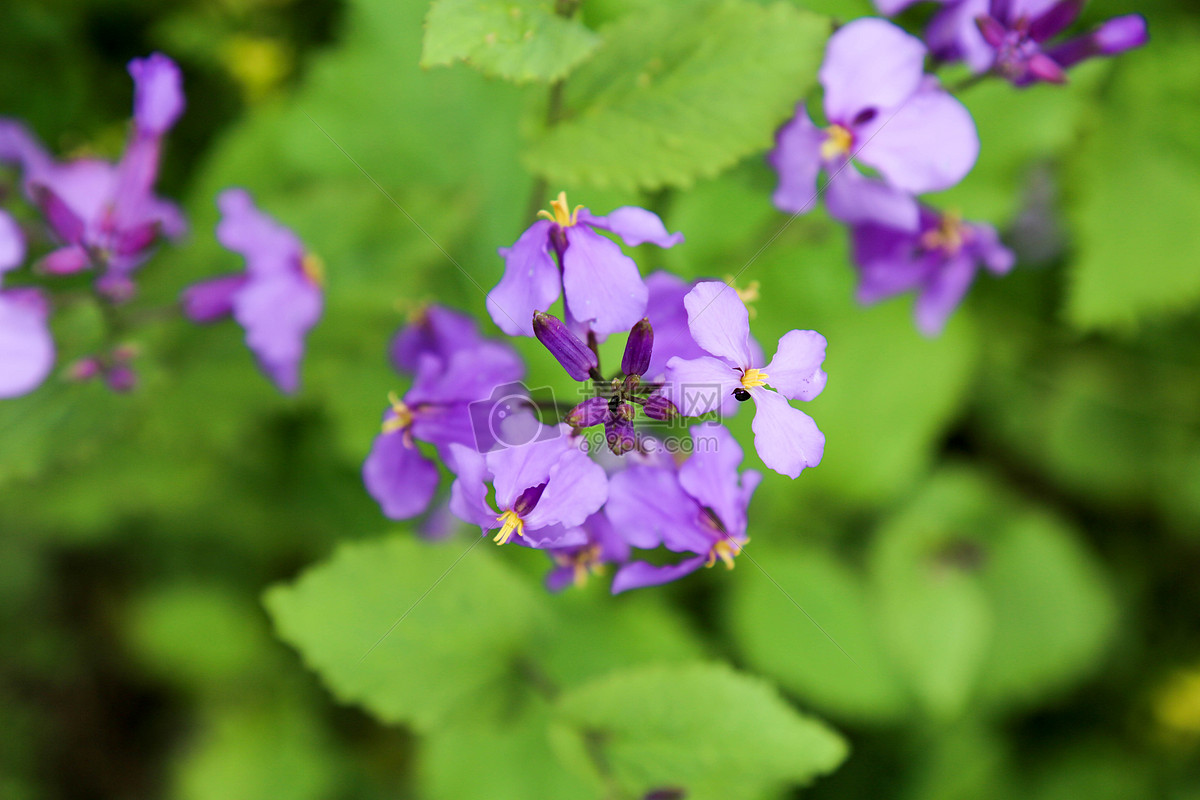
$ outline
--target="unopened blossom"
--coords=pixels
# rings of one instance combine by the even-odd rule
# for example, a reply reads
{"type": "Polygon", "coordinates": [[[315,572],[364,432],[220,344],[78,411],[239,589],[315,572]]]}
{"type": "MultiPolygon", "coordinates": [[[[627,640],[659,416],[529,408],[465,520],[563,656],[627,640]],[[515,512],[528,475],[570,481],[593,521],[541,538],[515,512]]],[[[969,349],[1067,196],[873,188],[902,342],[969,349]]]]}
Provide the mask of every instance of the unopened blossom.
{"type": "Polygon", "coordinates": [[[406,325],[395,334],[389,347],[389,358],[394,368],[401,373],[415,374],[421,358],[428,353],[446,362],[456,352],[476,347],[484,341],[477,322],[467,314],[439,305],[429,305],[418,310],[406,325]]]}
{"type": "Polygon", "coordinates": [[[806,213],[816,205],[820,172],[827,174],[822,192],[831,215],[846,223],[876,222],[910,230],[917,228],[918,214],[914,194],[944,190],[960,182],[973,167],[980,147],[974,123],[965,107],[942,88],[935,77],[924,74],[926,47],[921,41],[883,19],[863,18],[845,25],[829,39],[819,77],[824,90],[824,111],[829,124],[824,129],[814,125],[803,102],[798,106],[796,116],[779,131],[769,160],[780,177],[773,199],[777,207],[787,212],[806,213]],[[875,169],[881,179],[864,177],[854,161],[875,169]]]}
{"type": "Polygon", "coordinates": [[[870,304],[906,291],[916,292],[915,318],[920,331],[929,337],[941,333],[949,317],[961,302],[981,265],[996,276],[1008,272],[1014,264],[1014,256],[1000,241],[994,228],[984,223],[965,222],[956,214],[939,212],[922,206],[920,230],[914,233],[871,224],[856,226],[852,232],[854,258],[859,273],[858,300],[870,304]]]}
{"type": "Polygon", "coordinates": [[[183,292],[182,301],[185,313],[194,321],[204,323],[233,316],[246,332],[246,342],[264,371],[282,392],[293,393],[299,388],[299,369],[303,354],[305,336],[321,315],[323,304],[323,266],[319,259],[307,251],[293,232],[259,210],[246,190],[236,188],[224,191],[217,200],[222,216],[217,228],[217,239],[223,246],[245,258],[245,271],[226,275],[194,284],[183,292]]]}
{"type": "Polygon", "coordinates": [[[683,241],[682,233],[669,234],[658,216],[647,210],[630,206],[618,208],[606,216],[595,216],[580,205],[571,211],[564,193],[560,193],[547,212],[524,232],[511,247],[498,250],[505,263],[505,275],[487,296],[487,309],[494,322],[508,335],[534,335],[529,323],[534,312],[547,310],[562,293],[570,321],[600,336],[626,330],[646,313],[647,291],[634,260],[624,254],[618,244],[596,232],[601,229],[616,234],[630,247],[649,242],[665,248],[683,241]]]}
{"type": "Polygon", "coordinates": [[[753,400],[756,408],[752,425],[757,453],[769,468],[795,479],[805,467],[816,466],[822,458],[825,440],[812,418],[789,404],[789,399],[808,401],[820,395],[828,378],[821,366],[825,357],[826,339],[812,330],[791,330],[780,339],[774,357],[764,367],[749,346],[749,314],[737,292],[720,281],[698,283],[685,298],[692,337],[709,355],[693,359],[672,358],[668,364],[668,381],[672,399],[683,416],[697,416],[716,410],[730,394],[739,401],[753,400]]]}
{"type": "MultiPolygon", "coordinates": [[[[1087,33],[1055,43],[1053,39],[1073,23],[1082,7],[1083,2],[1054,0],[941,0],[942,8],[933,16],[926,33],[926,39],[935,57],[943,61],[965,61],[976,74],[993,71],[1020,86],[1038,82],[1063,82],[1065,70],[1087,58],[1114,55],[1144,45],[1148,38],[1144,17],[1134,14],[1112,18],[1087,33]]],[[[914,0],[876,0],[876,7],[884,14],[893,15],[912,4],[914,0]]]]}
{"type": "Polygon", "coordinates": [[[474,346],[456,351],[445,361],[431,353],[423,354],[417,367],[414,383],[403,399],[394,394],[389,397],[389,408],[384,412],[381,429],[363,466],[363,482],[387,518],[406,519],[424,512],[435,494],[439,480],[436,464],[421,451],[418,445],[423,442],[434,446],[445,462],[450,463],[450,444],[481,450],[487,442],[488,426],[472,416],[472,404],[489,397],[496,387],[520,380],[525,369],[518,355],[504,343],[482,340],[474,346]]]}
{"type": "Polygon", "coordinates": [[[546,586],[552,592],[558,592],[570,586],[583,587],[591,575],[604,575],[607,565],[623,563],[629,559],[630,545],[617,531],[604,513],[598,512],[588,517],[579,528],[586,538],[584,543],[572,546],[546,549],[546,553],[555,564],[545,578],[546,586]]]}
{"type": "Polygon", "coordinates": [[[661,546],[687,557],[673,564],[658,566],[642,561],[631,561],[619,569],[612,583],[612,593],[670,582],[719,560],[732,570],[735,558],[749,540],[746,534],[748,505],[762,477],[754,470],[738,473],[744,454],[733,436],[720,424],[708,423],[692,427],[693,453],[677,470],[671,467],[636,465],[610,478],[610,498],[604,510],[616,532],[633,547],[647,551],[661,546]]]}
{"type": "Polygon", "coordinates": [[[36,288],[2,288],[5,273],[21,265],[25,257],[25,240],[15,220],[0,209],[0,398],[10,398],[26,394],[40,386],[54,366],[55,348],[48,326],[49,306],[43,294],[36,288]]]}
{"type": "Polygon", "coordinates": [[[457,476],[451,491],[451,510],[464,521],[478,525],[483,533],[497,530],[494,540],[498,545],[514,541],[525,546],[544,549],[586,545],[587,537],[580,527],[586,519],[601,508],[608,496],[608,480],[603,469],[591,459],[562,428],[556,435],[517,446],[498,449],[483,455],[472,449],[455,444],[450,446],[453,467],[457,476]],[[488,482],[493,483],[495,507],[488,500],[488,482]]]}
{"type": "Polygon", "coordinates": [[[134,82],[134,113],[131,135],[121,159],[115,164],[89,157],[60,163],[52,158],[20,122],[0,118],[0,160],[21,165],[26,193],[41,209],[51,230],[62,245],[42,259],[38,267],[49,274],[69,274],[93,267],[100,270],[97,287],[117,300],[133,294],[132,273],[141,265],[160,236],[176,238],[186,232],[186,223],[177,206],[154,195],[163,139],[184,109],[181,72],[172,60],[159,53],[131,61],[128,68],[134,82]]]}

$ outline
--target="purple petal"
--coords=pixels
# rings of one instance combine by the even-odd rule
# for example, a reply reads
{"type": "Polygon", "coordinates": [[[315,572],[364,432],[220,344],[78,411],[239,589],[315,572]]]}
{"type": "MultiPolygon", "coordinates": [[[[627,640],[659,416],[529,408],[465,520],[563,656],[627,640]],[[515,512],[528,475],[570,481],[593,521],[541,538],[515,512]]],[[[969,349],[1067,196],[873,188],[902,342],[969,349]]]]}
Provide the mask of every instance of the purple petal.
{"type": "Polygon", "coordinates": [[[488,293],[486,304],[489,314],[497,326],[508,335],[532,336],[531,319],[535,311],[546,311],[559,297],[562,281],[558,268],[550,254],[550,236],[554,223],[547,220],[539,220],[532,224],[510,248],[502,248],[498,251],[505,263],[505,270],[500,282],[488,293]]]}
{"type": "Polygon", "coordinates": [[[914,193],[925,193],[947,189],[961,181],[975,164],[979,150],[979,139],[973,119],[965,107],[931,79],[893,115],[878,118],[860,131],[864,142],[855,155],[860,161],[876,168],[888,182],[899,189],[914,193]]]}
{"type": "Polygon", "coordinates": [[[235,188],[222,192],[216,200],[222,216],[216,230],[216,236],[222,246],[246,258],[246,270],[253,275],[264,277],[278,273],[294,271],[304,254],[304,247],[293,232],[259,210],[247,190],[235,188]]]}
{"type": "Polygon", "coordinates": [[[423,456],[413,442],[405,442],[406,437],[402,430],[378,435],[362,468],[363,479],[369,493],[380,505],[385,516],[394,520],[408,519],[425,511],[434,496],[439,478],[437,468],[433,462],[423,456]]]}
{"type": "Polygon", "coordinates": [[[37,180],[40,175],[52,169],[54,165],[53,159],[37,139],[22,122],[8,118],[0,117],[0,162],[15,164],[21,168],[25,182],[37,180]]]}
{"type": "Polygon", "coordinates": [[[730,536],[741,539],[746,529],[746,508],[750,498],[743,490],[738,472],[743,459],[743,451],[730,432],[717,422],[692,427],[693,453],[679,469],[678,478],[681,485],[700,505],[710,508],[715,512],[730,536]]]}
{"type": "Polygon", "coordinates": [[[301,274],[292,271],[263,278],[252,277],[234,299],[234,317],[246,331],[247,345],[256,356],[264,370],[282,392],[293,393],[299,388],[299,367],[303,354],[305,335],[321,316],[323,301],[320,290],[301,274]]]}
{"type": "Polygon", "coordinates": [[[446,446],[452,443],[479,449],[481,438],[476,430],[470,412],[470,403],[456,402],[447,404],[419,406],[415,411],[411,431],[415,439],[437,445],[444,453],[446,446]]]}
{"type": "Polygon", "coordinates": [[[537,504],[525,517],[527,539],[531,531],[553,525],[561,525],[567,528],[577,527],[603,506],[608,496],[608,479],[602,468],[590,459],[586,453],[571,446],[558,460],[550,470],[546,487],[537,504]]]}
{"type": "Polygon", "coordinates": [[[976,268],[974,260],[967,252],[946,261],[918,297],[915,307],[915,313],[918,329],[927,337],[935,337],[941,333],[949,317],[961,302],[974,279],[976,268]]]}
{"type": "Polygon", "coordinates": [[[552,468],[572,446],[566,437],[560,435],[549,439],[534,441],[514,447],[507,447],[488,453],[486,459],[488,470],[494,477],[495,502],[502,509],[507,510],[512,508],[519,495],[527,489],[547,482],[552,468]]]}
{"type": "Polygon", "coordinates": [[[467,447],[452,443],[448,448],[449,460],[448,465],[457,474],[451,489],[450,511],[467,523],[478,525],[485,531],[497,527],[497,513],[487,502],[488,489],[486,483],[488,472],[484,456],[467,447]]]}
{"type": "Polygon", "coordinates": [[[654,329],[656,339],[648,368],[644,374],[647,378],[656,379],[664,375],[668,360],[675,356],[687,359],[704,356],[705,352],[692,338],[688,327],[687,312],[683,299],[691,288],[690,284],[671,273],[659,271],[647,277],[646,282],[649,292],[646,315],[654,329]]]}
{"type": "Polygon", "coordinates": [[[246,284],[248,279],[245,274],[239,273],[222,276],[194,284],[184,290],[181,300],[185,315],[194,322],[205,323],[213,321],[232,315],[234,306],[234,297],[246,284]]]}
{"type": "Polygon", "coordinates": [[[847,126],[862,110],[875,109],[881,113],[897,106],[916,90],[924,74],[925,44],[893,24],[879,18],[861,18],[842,27],[829,39],[819,77],[825,92],[824,107],[829,121],[847,126]]]}
{"type": "Polygon", "coordinates": [[[1082,9],[1083,3],[1078,0],[1064,0],[1056,3],[1043,13],[1033,18],[1029,26],[1029,36],[1036,42],[1044,42],[1060,33],[1070,26],[1078,17],[1082,9]]]}
{"type": "Polygon", "coordinates": [[[432,305],[419,311],[415,318],[397,332],[389,346],[390,363],[400,372],[415,373],[420,357],[425,354],[432,354],[446,362],[454,352],[475,346],[482,341],[478,326],[473,318],[463,313],[442,306],[432,305]]]}
{"type": "Polygon", "coordinates": [[[700,507],[692,497],[686,493],[673,469],[653,466],[635,465],[610,477],[609,496],[605,512],[615,531],[632,546],[642,549],[652,549],[662,544],[675,551],[708,552],[709,540],[696,529],[695,521],[701,512],[700,507]]]}
{"type": "Polygon", "coordinates": [[[520,380],[524,371],[524,365],[517,353],[505,343],[486,340],[475,346],[453,353],[447,362],[428,354],[422,357],[413,386],[409,393],[412,401],[422,403],[444,403],[479,400],[487,397],[497,388],[520,380]]]}
{"type": "Polygon", "coordinates": [[[579,216],[580,223],[584,223],[610,231],[620,236],[627,246],[633,247],[649,242],[663,248],[669,248],[684,241],[683,233],[669,234],[658,214],[639,207],[625,206],[616,209],[604,217],[596,217],[584,210],[579,216]]]}
{"type": "Polygon", "coordinates": [[[568,312],[578,321],[589,324],[596,333],[605,335],[627,330],[645,314],[648,292],[634,260],[623,254],[618,245],[584,225],[575,225],[565,229],[567,246],[563,256],[563,289],[568,312]]]}
{"type": "Polygon", "coordinates": [[[17,222],[6,212],[0,209],[0,274],[20,266],[25,256],[25,238],[17,222]]]}
{"type": "Polygon", "coordinates": [[[49,224],[61,241],[74,245],[81,244],[85,233],[85,223],[51,187],[40,184],[34,184],[30,187],[35,202],[39,207],[49,224]]]}
{"type": "Polygon", "coordinates": [[[721,407],[728,396],[741,385],[741,373],[718,358],[706,356],[695,359],[672,358],[668,363],[665,391],[681,415],[690,417],[703,415],[721,407]]]}
{"type": "Polygon", "coordinates": [[[917,230],[919,217],[917,202],[910,194],[881,181],[865,177],[858,172],[854,166],[848,164],[831,174],[825,189],[825,201],[830,215],[842,222],[853,225],[872,222],[902,230],[913,231],[917,230]]]}
{"type": "Polygon", "coordinates": [[[779,182],[772,199],[777,208],[786,212],[798,214],[808,213],[815,206],[818,195],[817,178],[822,165],[821,148],[826,136],[825,132],[813,124],[802,101],[796,108],[795,116],[776,133],[776,146],[768,156],[769,162],[778,174],[779,182]]]}
{"type": "Polygon", "coordinates": [[[575,576],[575,567],[571,565],[555,567],[545,576],[545,585],[548,591],[552,593],[558,593],[574,584],[575,576]]]}
{"type": "Polygon", "coordinates": [[[534,526],[527,523],[522,534],[515,536],[512,541],[522,546],[542,550],[578,547],[587,544],[587,539],[585,532],[578,526],[569,527],[558,524],[554,524],[543,526],[534,526]]]}
{"type": "Polygon", "coordinates": [[[735,290],[721,281],[699,282],[685,297],[684,302],[688,313],[689,329],[694,341],[710,354],[726,359],[736,366],[745,368],[753,366],[749,342],[749,316],[747,308],[735,290]]]}
{"type": "Polygon", "coordinates": [[[686,559],[674,565],[655,566],[645,562],[635,561],[625,565],[614,576],[611,590],[614,595],[633,589],[665,584],[685,576],[699,569],[707,560],[707,554],[694,557],[686,559]]]}
{"type": "Polygon", "coordinates": [[[593,397],[585,400],[573,408],[566,416],[565,422],[573,427],[580,428],[586,428],[601,424],[607,421],[610,415],[609,402],[605,397],[593,397]]]}
{"type": "Polygon", "coordinates": [[[0,292],[0,398],[9,398],[23,395],[37,388],[49,374],[54,364],[55,354],[54,344],[47,324],[48,306],[40,291],[35,289],[14,289],[0,292]]]}
{"type": "Polygon", "coordinates": [[[962,0],[948,3],[934,16],[926,30],[926,39],[931,49],[938,58],[944,61],[964,60],[974,72],[981,73],[990,69],[995,60],[995,50],[983,39],[976,22],[977,18],[988,11],[988,0],[962,0]]]}
{"type": "Polygon", "coordinates": [[[1004,24],[995,17],[988,15],[980,15],[975,21],[980,34],[987,45],[995,50],[1003,47],[1008,31],[1004,24]]]}
{"type": "Polygon", "coordinates": [[[182,87],[182,75],[177,65],[167,56],[156,52],[143,59],[133,59],[127,67],[135,83],[134,109],[134,122],[139,130],[160,137],[174,125],[184,108],[185,103],[182,87]]]}
{"type": "Polygon", "coordinates": [[[1066,83],[1067,77],[1064,69],[1051,57],[1043,53],[1034,53],[1026,63],[1026,76],[1022,79],[1017,79],[1016,84],[1023,86],[1027,82],[1038,81],[1057,84],[1066,83]]]}
{"type": "Polygon", "coordinates": [[[1137,14],[1132,14],[1111,19],[1102,24],[1092,35],[1099,54],[1104,55],[1114,55],[1143,45],[1149,40],[1145,18],[1137,14]]]}
{"type": "Polygon", "coordinates": [[[761,387],[749,390],[756,405],[756,411],[752,426],[755,437],[755,448],[764,464],[779,473],[795,479],[804,468],[816,466],[823,456],[825,438],[810,416],[790,405],[784,396],[761,387]]]}
{"type": "Polygon", "coordinates": [[[917,233],[871,224],[854,226],[852,233],[853,256],[860,276],[856,296],[860,303],[870,304],[914,288],[919,284],[928,270],[927,266],[913,258],[919,245],[917,233]]]}
{"type": "Polygon", "coordinates": [[[811,401],[824,390],[828,376],[821,367],[824,360],[827,343],[825,337],[815,331],[807,330],[794,330],[787,333],[780,339],[777,351],[765,370],[769,384],[785,397],[796,400],[811,401]]]}
{"type": "Polygon", "coordinates": [[[999,275],[1005,274],[1011,270],[1015,264],[1015,256],[1012,251],[1003,245],[996,230],[993,226],[982,223],[969,223],[968,228],[973,238],[971,245],[971,250],[983,263],[988,270],[994,274],[999,275]]]}
{"type": "Polygon", "coordinates": [[[874,4],[877,10],[885,16],[895,16],[905,9],[914,4],[917,0],[874,0],[874,4]]]}

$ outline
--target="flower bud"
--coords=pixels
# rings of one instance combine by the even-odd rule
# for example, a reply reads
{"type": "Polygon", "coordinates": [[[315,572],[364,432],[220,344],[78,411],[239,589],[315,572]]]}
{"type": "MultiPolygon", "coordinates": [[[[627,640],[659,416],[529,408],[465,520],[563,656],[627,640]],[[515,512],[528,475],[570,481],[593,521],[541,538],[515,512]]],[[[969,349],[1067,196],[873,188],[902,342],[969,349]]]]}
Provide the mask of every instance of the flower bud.
{"type": "Polygon", "coordinates": [[[605,424],[605,437],[610,450],[617,455],[623,455],[636,447],[636,436],[631,422],[617,418],[613,421],[605,424]]]}
{"type": "Polygon", "coordinates": [[[664,395],[656,393],[646,399],[643,408],[645,415],[652,419],[663,421],[667,421],[672,419],[678,415],[678,411],[672,402],[664,395]]]}
{"type": "Polygon", "coordinates": [[[540,312],[534,312],[533,325],[535,336],[545,346],[572,378],[578,381],[589,380],[590,372],[598,367],[598,358],[587,346],[568,330],[565,324],[553,316],[540,312]]]}
{"type": "Polygon", "coordinates": [[[604,423],[609,417],[609,403],[607,399],[602,397],[595,397],[584,401],[578,405],[567,414],[565,422],[575,428],[585,428],[604,423]]]}
{"type": "Polygon", "coordinates": [[[622,371],[627,376],[644,374],[650,363],[653,343],[653,330],[648,318],[644,318],[633,326],[628,337],[622,360],[622,371]]]}

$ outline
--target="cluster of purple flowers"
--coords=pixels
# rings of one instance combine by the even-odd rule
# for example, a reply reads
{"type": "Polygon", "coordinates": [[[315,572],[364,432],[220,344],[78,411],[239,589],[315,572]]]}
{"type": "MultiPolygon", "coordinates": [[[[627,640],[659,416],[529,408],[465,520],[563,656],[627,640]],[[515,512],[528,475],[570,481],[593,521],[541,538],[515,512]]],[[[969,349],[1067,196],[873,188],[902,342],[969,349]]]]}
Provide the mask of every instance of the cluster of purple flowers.
{"type": "MultiPolygon", "coordinates": [[[[166,137],[186,107],[181,70],[168,56],[155,53],[127,65],[135,87],[131,131],[123,155],[114,163],[90,156],[61,161],[54,158],[21,121],[0,117],[0,164],[16,167],[23,195],[37,213],[38,221],[24,230],[7,211],[0,210],[0,279],[16,278],[16,285],[0,287],[0,397],[16,397],[36,389],[53,370],[56,353],[49,327],[56,278],[92,271],[95,302],[115,310],[135,297],[135,274],[151,258],[160,239],[179,240],[188,230],[181,209],[154,191],[166,137]],[[30,248],[45,250],[22,271],[30,248]]],[[[217,200],[223,216],[216,235],[222,245],[246,258],[246,272],[196,284],[183,294],[183,310],[193,321],[208,322],[231,314],[245,328],[247,343],[270,378],[286,393],[297,390],[304,335],[322,313],[320,260],[306,253],[296,237],[257,210],[244,190],[230,189],[217,200]]],[[[104,351],[78,359],[64,373],[73,382],[101,378],[113,391],[127,391],[137,383],[132,361],[137,348],[127,343],[108,343],[104,351]]]]}
{"type": "Polygon", "coordinates": [[[505,262],[505,275],[486,300],[491,317],[504,330],[536,337],[580,386],[585,398],[568,409],[532,396],[519,382],[523,368],[513,349],[482,337],[472,319],[440,307],[428,307],[398,333],[390,350],[395,368],[413,381],[403,399],[393,394],[363,471],[364,483],[387,517],[406,520],[431,508],[441,479],[433,453],[454,476],[449,495],[449,512],[495,540],[546,551],[553,563],[546,585],[555,592],[614,565],[613,592],[668,582],[718,561],[731,568],[746,542],[747,508],[761,475],[740,469],[744,453],[716,416],[734,414],[745,400],[755,402],[755,447],[766,466],[793,478],[822,459],[825,439],[811,418],[788,402],[814,399],[825,387],[825,338],[811,330],[786,333],[769,363],[750,333],[749,312],[740,292],[720,281],[686,282],[662,272],[643,280],[635,262],[598,230],[611,232],[631,246],[649,241],[668,248],[682,242],[649,210],[627,206],[601,218],[580,207],[571,212],[561,193],[549,212],[500,253],[505,262]],[[604,375],[598,345],[608,335],[628,332],[618,374],[604,375]],[[546,311],[563,294],[566,321],[546,311]],[[589,438],[587,429],[603,426],[603,440],[589,438]],[[707,417],[687,432],[680,420],[707,417]]]}
{"type": "MultiPolygon", "coordinates": [[[[846,24],[830,38],[820,72],[826,127],[815,125],[804,102],[799,103],[795,117],[780,130],[769,160],[780,178],[773,200],[779,209],[798,215],[811,211],[822,193],[829,214],[849,227],[859,279],[858,300],[868,304],[911,290],[919,294],[915,312],[918,328],[927,335],[937,335],[966,294],[980,266],[997,275],[1010,271],[1015,259],[989,224],[963,221],[956,212],[940,211],[919,202],[918,195],[949,189],[968,176],[979,154],[979,139],[970,113],[925,67],[931,55],[937,64],[964,59],[978,75],[994,74],[1022,87],[1040,81],[1063,83],[1066,69],[1088,57],[1118,53],[1146,42],[1145,20],[1136,15],[1117,18],[1084,35],[1055,44],[1050,42],[1074,22],[1082,6],[1081,2],[1032,0],[944,0],[923,41],[885,20],[865,17],[846,24]],[[874,170],[875,177],[864,176],[858,165],[874,170]],[[826,180],[818,192],[818,179],[823,172],[826,180]]],[[[876,0],[881,12],[895,14],[912,4],[912,0],[876,0]]]]}

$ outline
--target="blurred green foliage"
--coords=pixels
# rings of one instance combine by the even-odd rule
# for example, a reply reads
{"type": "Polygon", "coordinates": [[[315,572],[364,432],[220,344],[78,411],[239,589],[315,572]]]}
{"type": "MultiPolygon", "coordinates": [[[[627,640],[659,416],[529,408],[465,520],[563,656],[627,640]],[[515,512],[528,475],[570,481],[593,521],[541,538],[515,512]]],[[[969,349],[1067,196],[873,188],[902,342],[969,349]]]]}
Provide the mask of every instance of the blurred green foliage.
{"type": "MultiPolygon", "coordinates": [[[[1150,47],[1073,72],[1071,85],[1020,91],[986,82],[964,92],[984,143],[976,172],[938,201],[1000,226],[1022,258],[1003,281],[982,278],[941,339],[919,337],[906,298],[865,310],[854,304],[844,231],[819,214],[790,221],[769,204],[774,177],[761,159],[775,127],[811,86],[828,22],[870,13],[866,2],[588,0],[568,26],[543,18],[551,4],[301,0],[89,0],[11,0],[0,9],[0,113],[25,118],[58,152],[115,154],[130,101],[124,61],[158,47],[183,63],[190,106],[168,148],[163,190],[185,200],[193,233],[148,266],[135,311],[168,306],[187,283],[238,267],[212,238],[219,189],[243,185],[325,259],[329,273],[326,314],[310,338],[301,395],[282,399],[259,374],[232,324],[199,329],[166,314],[137,329],[139,390],[127,396],[53,379],[34,395],[0,404],[0,704],[0,798],[442,798],[617,797],[687,785],[690,797],[902,798],[909,800],[1200,798],[1200,369],[1196,224],[1200,194],[1195,9],[1176,0],[1149,3],[1150,47]],[[657,209],[688,241],[674,250],[637,249],[640,267],[761,282],[754,330],[766,347],[791,327],[815,327],[828,337],[829,388],[809,409],[829,438],[825,462],[794,483],[769,473],[751,507],[751,543],[737,570],[704,572],[674,586],[611,598],[598,583],[554,597],[542,592],[543,557],[457,534],[443,545],[417,541],[411,525],[387,526],[358,477],[388,390],[404,386],[385,361],[386,341],[408,312],[430,299],[476,312],[502,269],[494,248],[514,241],[543,187],[600,211],[635,202],[657,209]],[[515,20],[505,36],[438,27],[475,8],[515,20]],[[550,81],[566,74],[561,126],[545,131],[550,81]]],[[[87,302],[55,314],[62,366],[99,346],[103,322],[87,302]]],[[[521,342],[533,385],[574,390],[534,343],[521,342]]],[[[1091,4],[1089,19],[1128,10],[1111,1],[1091,4]]]]}

